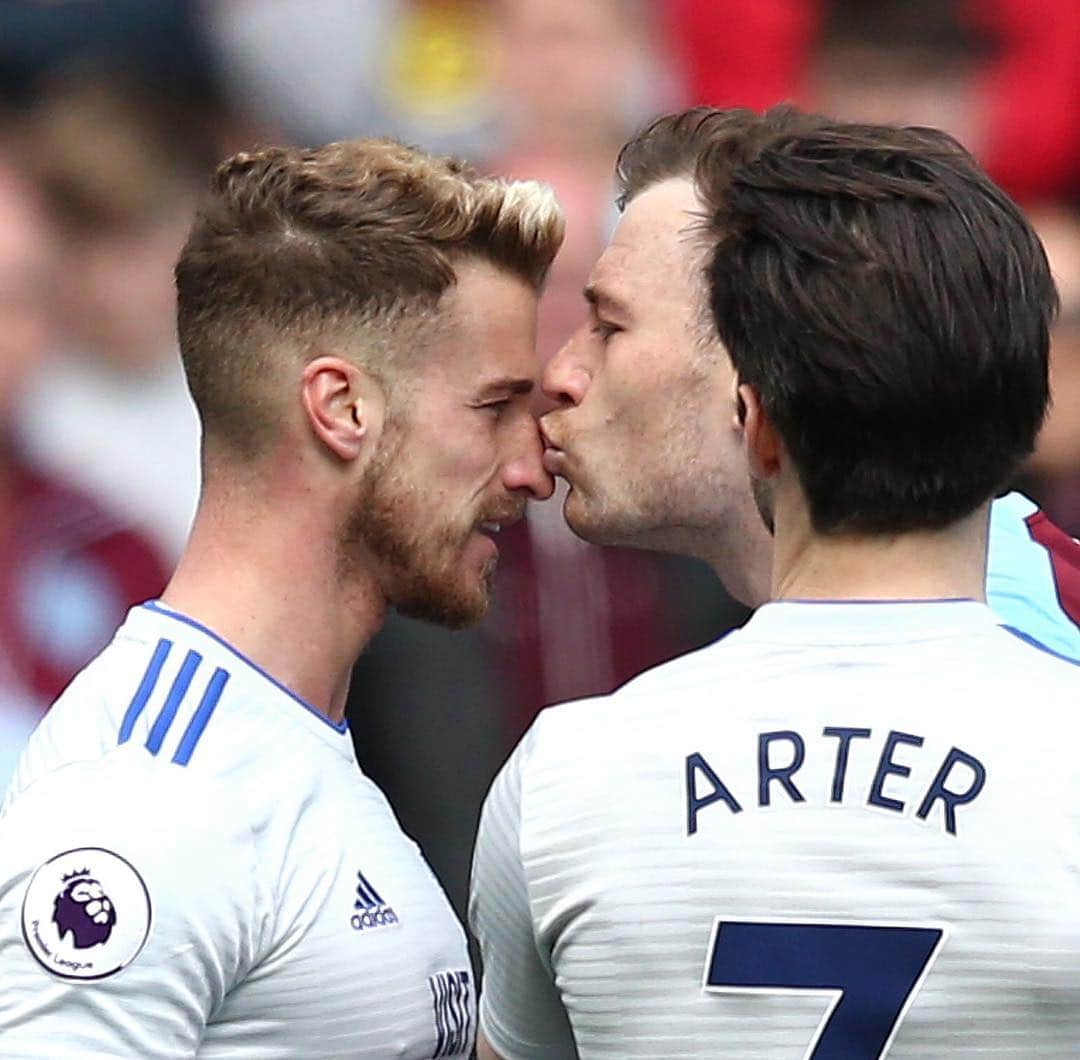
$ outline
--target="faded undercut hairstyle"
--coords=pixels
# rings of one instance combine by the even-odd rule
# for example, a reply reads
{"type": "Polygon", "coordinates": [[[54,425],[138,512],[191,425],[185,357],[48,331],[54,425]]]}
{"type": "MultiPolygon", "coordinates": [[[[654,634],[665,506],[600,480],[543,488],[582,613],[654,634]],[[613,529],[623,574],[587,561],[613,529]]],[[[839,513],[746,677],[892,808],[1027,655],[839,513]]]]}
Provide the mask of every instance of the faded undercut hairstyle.
{"type": "Polygon", "coordinates": [[[713,323],[742,381],[753,386],[785,444],[806,494],[813,526],[820,533],[884,533],[941,528],[969,514],[1005,486],[1033,447],[1048,404],[1047,357],[1057,297],[1042,246],[1022,212],[954,139],[939,130],[839,123],[784,106],[764,112],[699,108],[657,119],[622,149],[618,168],[622,204],[666,177],[690,177],[701,201],[707,254],[704,280],[713,323]]]}
{"type": "Polygon", "coordinates": [[[273,148],[238,154],[219,165],[176,267],[179,344],[188,383],[207,437],[248,458],[262,452],[275,431],[274,411],[287,395],[271,393],[265,383],[282,357],[311,357],[322,339],[330,337],[379,378],[392,382],[406,355],[418,347],[443,293],[455,283],[455,264],[480,259],[517,276],[538,291],[563,238],[564,220],[552,191],[542,184],[481,177],[457,159],[434,157],[387,139],[338,142],[317,149],[273,148]]]}

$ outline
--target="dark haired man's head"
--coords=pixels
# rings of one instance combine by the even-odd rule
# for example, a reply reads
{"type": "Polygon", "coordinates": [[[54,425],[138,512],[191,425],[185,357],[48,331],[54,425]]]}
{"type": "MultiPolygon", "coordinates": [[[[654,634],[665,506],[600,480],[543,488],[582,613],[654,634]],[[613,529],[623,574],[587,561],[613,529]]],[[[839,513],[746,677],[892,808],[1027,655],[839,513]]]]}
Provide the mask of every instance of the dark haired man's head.
{"type": "Polygon", "coordinates": [[[941,528],[974,511],[1006,483],[1032,449],[1047,406],[1047,349],[1057,299],[1042,247],[1022,213],[955,140],[936,130],[843,124],[782,107],[765,113],[701,108],[659,119],[625,147],[618,163],[624,204],[667,178],[691,177],[702,205],[708,296],[713,322],[742,384],[754,387],[798,474],[815,531],[878,533],[941,528]]]}

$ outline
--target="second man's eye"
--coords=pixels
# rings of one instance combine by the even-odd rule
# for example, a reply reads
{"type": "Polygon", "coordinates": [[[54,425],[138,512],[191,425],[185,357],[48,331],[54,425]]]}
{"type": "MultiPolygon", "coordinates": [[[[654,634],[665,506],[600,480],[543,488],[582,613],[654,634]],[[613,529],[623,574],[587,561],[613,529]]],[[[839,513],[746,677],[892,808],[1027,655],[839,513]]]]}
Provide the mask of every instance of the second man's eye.
{"type": "Polygon", "coordinates": [[[610,337],[621,329],[611,324],[598,320],[593,323],[590,329],[591,333],[599,337],[602,342],[606,342],[610,337]]]}

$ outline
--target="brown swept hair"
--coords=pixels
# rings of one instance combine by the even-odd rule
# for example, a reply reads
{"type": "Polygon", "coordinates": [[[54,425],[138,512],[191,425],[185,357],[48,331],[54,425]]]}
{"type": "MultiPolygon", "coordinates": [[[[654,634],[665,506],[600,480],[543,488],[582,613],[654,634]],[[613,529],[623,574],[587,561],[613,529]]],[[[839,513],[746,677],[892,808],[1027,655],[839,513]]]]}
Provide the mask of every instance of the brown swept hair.
{"type": "Polygon", "coordinates": [[[842,123],[784,106],[761,113],[701,107],[657,119],[624,147],[617,164],[622,204],[669,176],[692,179],[702,206],[700,231],[707,250],[703,281],[715,333],[725,346],[742,382],[754,385],[798,472],[817,532],[889,533],[944,527],[972,512],[1004,487],[1033,447],[1048,401],[1047,356],[1057,297],[1043,248],[1022,212],[955,139],[936,129],[842,123]]]}
{"type": "Polygon", "coordinates": [[[288,349],[305,357],[324,336],[347,337],[358,361],[385,379],[418,343],[421,328],[455,278],[455,264],[470,258],[486,260],[539,290],[563,238],[564,218],[551,190],[538,183],[481,177],[461,160],[433,156],[386,139],[360,139],[309,149],[277,147],[237,154],[218,167],[175,269],[180,350],[189,387],[203,423],[204,436],[249,457],[262,451],[275,430],[274,411],[285,395],[271,393],[265,383],[288,349]]]}

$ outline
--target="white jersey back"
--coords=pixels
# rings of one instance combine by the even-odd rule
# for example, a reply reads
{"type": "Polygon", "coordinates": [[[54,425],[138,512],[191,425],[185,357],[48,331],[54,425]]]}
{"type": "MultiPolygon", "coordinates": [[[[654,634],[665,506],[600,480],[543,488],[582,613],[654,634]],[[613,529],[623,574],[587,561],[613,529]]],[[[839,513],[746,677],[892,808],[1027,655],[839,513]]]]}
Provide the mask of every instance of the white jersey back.
{"type": "Polygon", "coordinates": [[[982,603],[772,603],[721,642],[642,675],[611,696],[545,710],[497,779],[486,804],[475,858],[471,917],[485,957],[481,1028],[506,1060],[528,1057],[873,1060],[1076,1058],[1080,1049],[1080,671],[1005,631],[982,603]]]}
{"type": "Polygon", "coordinates": [[[381,792],[359,772],[346,726],[333,725],[203,628],[156,604],[134,609],[106,651],[79,676],[46,717],[25,750],[0,818],[0,1057],[108,1056],[238,1058],[468,1056],[475,1022],[466,941],[452,910],[415,845],[403,835],[381,792]]]}

